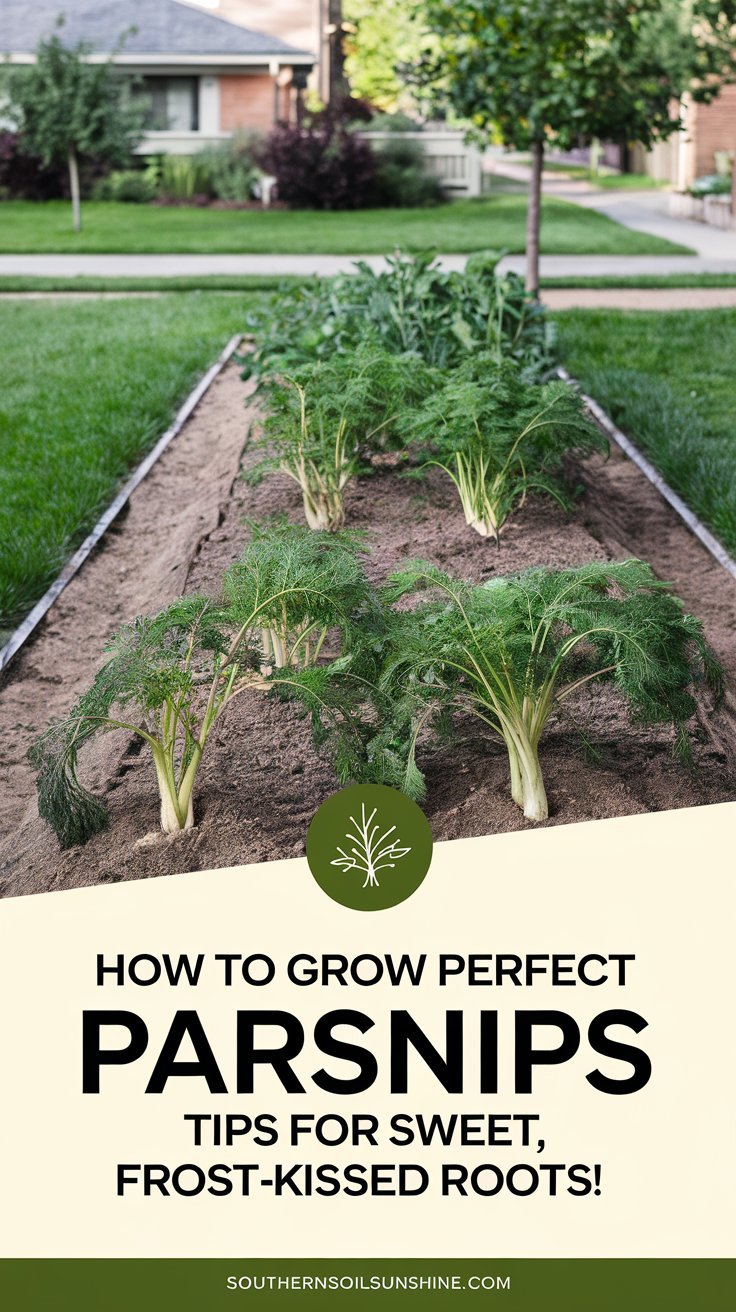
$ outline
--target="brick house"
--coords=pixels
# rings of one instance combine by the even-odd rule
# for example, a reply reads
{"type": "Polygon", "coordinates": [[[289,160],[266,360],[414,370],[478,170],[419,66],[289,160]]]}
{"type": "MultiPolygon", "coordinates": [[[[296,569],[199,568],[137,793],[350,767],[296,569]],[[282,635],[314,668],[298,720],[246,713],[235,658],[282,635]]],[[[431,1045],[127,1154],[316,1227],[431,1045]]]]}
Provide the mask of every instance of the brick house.
{"type": "Polygon", "coordinates": [[[707,105],[691,103],[687,109],[685,140],[685,148],[688,153],[686,169],[692,175],[686,177],[686,184],[694,178],[715,172],[715,153],[722,151],[736,151],[736,85],[729,84],[723,87],[716,99],[707,105]]]}
{"type": "Polygon", "coordinates": [[[149,101],[149,126],[139,153],[192,153],[204,145],[224,139],[239,129],[267,131],[275,121],[294,118],[298,99],[316,60],[311,51],[293,46],[274,33],[255,30],[178,0],[59,0],[3,0],[0,4],[0,54],[15,62],[32,62],[37,40],[52,33],[60,11],[66,20],[58,35],[68,45],[84,40],[91,48],[90,59],[106,59],[115,49],[123,32],[129,33],[122,49],[114,54],[115,63],[136,77],[149,101]]]}
{"type": "Polygon", "coordinates": [[[335,39],[334,20],[340,7],[328,0],[184,0],[188,3],[204,7],[244,27],[264,28],[288,43],[315,52],[316,58],[310,84],[324,102],[329,99],[329,72],[331,43],[335,39]]]}
{"type": "Polygon", "coordinates": [[[686,190],[696,178],[716,172],[716,151],[736,152],[736,85],[729,84],[723,87],[716,99],[708,104],[699,104],[687,98],[685,104],[684,129],[647,151],[642,146],[634,146],[630,164],[635,172],[645,172],[662,181],[670,182],[679,190],[686,190]]]}

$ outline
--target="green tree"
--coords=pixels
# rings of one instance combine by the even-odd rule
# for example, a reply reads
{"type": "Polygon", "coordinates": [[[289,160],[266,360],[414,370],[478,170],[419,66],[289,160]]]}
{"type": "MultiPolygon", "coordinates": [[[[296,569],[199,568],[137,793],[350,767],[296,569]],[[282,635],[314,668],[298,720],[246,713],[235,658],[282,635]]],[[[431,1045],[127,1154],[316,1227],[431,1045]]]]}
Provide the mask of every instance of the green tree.
{"type": "MultiPolygon", "coordinates": [[[[115,68],[112,58],[100,63],[90,62],[91,48],[82,42],[72,48],[64,45],[59,35],[55,33],[37,44],[34,64],[26,66],[11,66],[6,69],[3,88],[7,101],[7,112],[22,133],[25,145],[47,165],[53,162],[66,163],[69,171],[73,230],[81,231],[79,167],[83,159],[102,159],[111,164],[124,164],[142,134],[145,111],[142,101],[131,94],[130,81],[115,68]]],[[[61,28],[64,22],[61,18],[56,25],[61,28]]]]}
{"type": "Polygon", "coordinates": [[[409,0],[344,0],[343,9],[349,25],[345,41],[346,54],[345,69],[353,93],[386,112],[413,109],[413,100],[400,71],[403,65],[412,65],[421,54],[425,41],[421,18],[421,9],[409,0]]]}
{"type": "Polygon", "coordinates": [[[507,146],[532,151],[532,170],[527,219],[527,288],[538,291],[541,181],[545,146],[552,143],[563,149],[596,138],[625,142],[637,139],[647,147],[682,127],[682,96],[688,89],[698,101],[713,99],[724,81],[732,79],[736,69],[732,32],[736,16],[735,0],[424,0],[424,18],[433,43],[413,76],[433,89],[438,101],[448,105],[485,140],[493,135],[507,146]]]}

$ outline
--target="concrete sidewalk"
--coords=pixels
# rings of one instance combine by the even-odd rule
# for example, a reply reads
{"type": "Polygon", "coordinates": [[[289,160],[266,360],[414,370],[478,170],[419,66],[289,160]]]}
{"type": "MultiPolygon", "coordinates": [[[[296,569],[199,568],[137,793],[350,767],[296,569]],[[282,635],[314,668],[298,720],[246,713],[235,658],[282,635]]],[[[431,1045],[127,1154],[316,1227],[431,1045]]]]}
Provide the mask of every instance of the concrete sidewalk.
{"type": "MultiPolygon", "coordinates": [[[[543,175],[543,194],[569,200],[583,208],[595,210],[623,226],[693,249],[694,257],[673,257],[699,260],[697,272],[732,272],[736,266],[736,230],[726,230],[672,216],[669,212],[669,191],[650,189],[635,191],[597,188],[589,181],[567,177],[563,174],[550,171],[543,175]]],[[[487,159],[487,172],[509,179],[528,186],[530,171],[528,164],[504,159],[503,155],[494,154],[487,159]]],[[[665,257],[636,257],[637,261],[658,260],[665,257]]],[[[674,272],[684,272],[684,266],[670,270],[674,272]]],[[[648,272],[641,263],[639,272],[648,272]]]]}
{"type": "Polygon", "coordinates": [[[669,193],[655,190],[633,192],[599,191],[584,195],[569,196],[581,207],[594,210],[629,228],[692,248],[701,260],[719,260],[736,262],[736,230],[725,230],[706,224],[674,217],[669,212],[669,193]]]}
{"type": "MultiPolygon", "coordinates": [[[[351,270],[355,260],[363,259],[375,270],[385,266],[382,256],[362,256],[357,253],[350,256],[311,255],[177,255],[143,254],[76,255],[72,254],[0,255],[0,276],[73,278],[78,276],[159,278],[214,275],[325,276],[351,270]]],[[[736,248],[733,255],[652,255],[646,256],[552,255],[541,258],[542,278],[581,276],[621,276],[628,277],[690,273],[736,273],[736,248]]],[[[462,270],[468,255],[444,255],[440,257],[443,268],[462,270]]],[[[524,273],[525,256],[515,255],[504,258],[502,267],[524,273]]],[[[717,233],[727,238],[736,234],[717,233]]]]}
{"type": "Polygon", "coordinates": [[[541,300],[551,311],[560,311],[574,308],[585,309],[606,309],[665,312],[683,310],[705,310],[736,307],[736,288],[601,288],[560,288],[541,289],[541,300]]]}

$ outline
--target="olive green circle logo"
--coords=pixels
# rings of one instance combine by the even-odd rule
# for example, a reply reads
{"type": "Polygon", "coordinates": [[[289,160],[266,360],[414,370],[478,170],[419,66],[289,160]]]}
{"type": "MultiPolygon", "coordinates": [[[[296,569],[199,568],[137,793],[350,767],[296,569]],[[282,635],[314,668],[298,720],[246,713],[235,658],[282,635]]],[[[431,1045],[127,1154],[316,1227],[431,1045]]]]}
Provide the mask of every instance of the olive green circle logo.
{"type": "Polygon", "coordinates": [[[317,811],[307,833],[306,850],[309,867],[316,881],[327,895],[344,906],[361,911],[372,911],[390,908],[404,901],[416,891],[429,869],[432,853],[432,837],[429,824],[420,807],[399,791],[387,785],[350,785],[329,798],[317,811]]]}

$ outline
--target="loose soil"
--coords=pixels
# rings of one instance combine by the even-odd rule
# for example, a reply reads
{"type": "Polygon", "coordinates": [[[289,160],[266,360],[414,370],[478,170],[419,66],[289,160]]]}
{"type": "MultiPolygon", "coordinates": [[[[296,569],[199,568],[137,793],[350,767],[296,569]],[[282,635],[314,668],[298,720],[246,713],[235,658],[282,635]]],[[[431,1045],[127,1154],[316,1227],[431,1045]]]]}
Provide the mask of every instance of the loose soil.
{"type": "MultiPolygon", "coordinates": [[[[110,829],[83,847],[60,853],[55,837],[37,816],[32,775],[24,757],[29,743],[52,717],[65,711],[94,674],[106,636],[122,621],[159,608],[182,591],[216,591],[223,570],[238,557],[248,535],[242,519],[282,513],[301,523],[301,499],[293,482],[277,474],[253,490],[237,474],[248,420],[245,388],[232,365],[215,381],[185,428],[132,498],[126,518],[116,524],[10,667],[0,693],[0,725],[4,746],[0,808],[0,892],[7,896],[148,877],[302,855],[308,821],[337,784],[326,753],[314,751],[308,726],[295,710],[254,691],[238,697],[210,742],[195,793],[196,828],[167,838],[159,830],[153,768],[137,739],[115,732],[86,747],[81,771],[86,784],[104,793],[110,808],[110,829]]],[[[467,528],[451,485],[437,470],[421,485],[385,469],[348,489],[347,521],[365,531],[372,549],[367,568],[377,582],[400,560],[418,555],[476,581],[540,563],[562,566],[639,554],[673,584],[689,610],[703,618],[708,636],[736,689],[736,583],[710,556],[630,462],[615,452],[607,462],[595,457],[579,473],[583,490],[570,521],[552,503],[531,500],[509,525],[500,551],[467,528]]],[[[731,696],[717,712],[704,703],[693,726],[695,765],[690,769],[674,761],[670,728],[632,726],[615,691],[595,687],[549,725],[540,752],[550,801],[550,825],[728,801],[736,797],[736,707],[731,696]],[[587,759],[577,727],[577,720],[597,758],[587,759]]],[[[421,744],[420,757],[428,781],[425,808],[436,840],[523,829],[528,825],[509,797],[505,751],[471,721],[458,719],[458,739],[450,748],[421,744]]]]}

